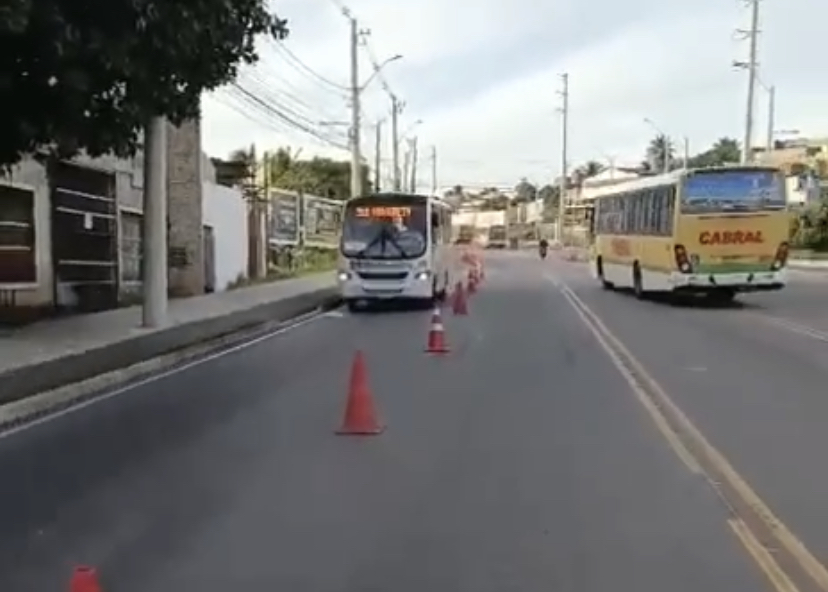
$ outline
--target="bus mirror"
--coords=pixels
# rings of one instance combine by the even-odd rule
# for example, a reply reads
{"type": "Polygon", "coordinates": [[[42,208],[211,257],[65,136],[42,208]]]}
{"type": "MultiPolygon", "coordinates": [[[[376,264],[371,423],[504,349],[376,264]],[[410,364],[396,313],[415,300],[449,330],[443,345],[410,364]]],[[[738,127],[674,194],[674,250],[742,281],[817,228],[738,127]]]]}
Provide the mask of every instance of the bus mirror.
{"type": "Polygon", "coordinates": [[[440,226],[439,214],[436,212],[432,212],[431,215],[431,224],[433,228],[439,228],[440,226]]]}

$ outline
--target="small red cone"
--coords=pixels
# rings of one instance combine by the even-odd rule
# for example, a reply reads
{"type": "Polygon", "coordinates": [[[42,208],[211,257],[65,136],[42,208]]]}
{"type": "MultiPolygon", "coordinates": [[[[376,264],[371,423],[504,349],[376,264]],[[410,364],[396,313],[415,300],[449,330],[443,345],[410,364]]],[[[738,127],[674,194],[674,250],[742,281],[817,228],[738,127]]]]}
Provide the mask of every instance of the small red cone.
{"type": "Polygon", "coordinates": [[[430,328],[427,341],[426,352],[434,354],[445,354],[450,352],[445,337],[445,331],[441,316],[441,312],[439,308],[435,308],[432,316],[430,328]]]}
{"type": "Polygon", "coordinates": [[[457,282],[457,284],[453,296],[453,312],[455,315],[464,316],[469,314],[467,300],[462,282],[457,282]]]}
{"type": "Polygon", "coordinates": [[[69,586],[69,592],[102,592],[102,587],[99,581],[95,568],[84,566],[79,566],[74,569],[69,586]]]}
{"type": "Polygon", "coordinates": [[[377,435],[383,432],[384,428],[378,422],[367,378],[367,371],[362,351],[357,351],[354,358],[351,371],[349,389],[344,419],[342,426],[336,433],[340,435],[377,435]]]}

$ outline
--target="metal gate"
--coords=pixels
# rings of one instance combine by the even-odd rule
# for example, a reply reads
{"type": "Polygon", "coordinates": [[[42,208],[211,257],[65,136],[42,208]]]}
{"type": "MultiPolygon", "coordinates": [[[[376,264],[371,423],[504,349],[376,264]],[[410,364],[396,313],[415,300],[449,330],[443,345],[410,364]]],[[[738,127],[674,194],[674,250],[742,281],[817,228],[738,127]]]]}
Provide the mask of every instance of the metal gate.
{"type": "Polygon", "coordinates": [[[59,162],[50,167],[50,178],[52,222],[52,243],[56,308],[60,310],[79,312],[91,312],[115,308],[118,304],[117,230],[117,209],[114,174],[89,168],[66,162],[59,162]]]}

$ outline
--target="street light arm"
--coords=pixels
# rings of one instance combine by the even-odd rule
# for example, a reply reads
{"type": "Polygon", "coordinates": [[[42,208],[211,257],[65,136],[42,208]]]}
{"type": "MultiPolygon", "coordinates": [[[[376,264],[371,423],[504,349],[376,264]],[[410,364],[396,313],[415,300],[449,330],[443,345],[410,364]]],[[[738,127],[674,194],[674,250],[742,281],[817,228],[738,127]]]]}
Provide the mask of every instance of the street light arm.
{"type": "Polygon", "coordinates": [[[374,67],[374,71],[372,73],[368,78],[359,88],[360,92],[364,91],[370,84],[382,71],[389,63],[402,59],[403,56],[401,54],[397,54],[385,60],[380,64],[374,67]]]}

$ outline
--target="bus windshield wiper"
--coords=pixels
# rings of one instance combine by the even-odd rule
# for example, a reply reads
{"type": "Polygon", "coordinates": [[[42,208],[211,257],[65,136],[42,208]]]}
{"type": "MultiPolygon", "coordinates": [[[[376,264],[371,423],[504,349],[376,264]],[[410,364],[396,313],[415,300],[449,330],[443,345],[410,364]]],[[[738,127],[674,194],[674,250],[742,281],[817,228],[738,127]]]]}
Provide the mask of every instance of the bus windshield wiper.
{"type": "MultiPolygon", "coordinates": [[[[367,252],[379,243],[381,247],[381,250],[384,254],[386,244],[389,243],[397,249],[401,255],[405,256],[407,253],[399,244],[396,239],[388,230],[387,226],[383,225],[375,236],[367,245],[353,256],[357,258],[367,258],[367,252]]],[[[388,257],[380,257],[384,259],[388,257]]]]}

